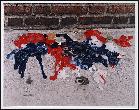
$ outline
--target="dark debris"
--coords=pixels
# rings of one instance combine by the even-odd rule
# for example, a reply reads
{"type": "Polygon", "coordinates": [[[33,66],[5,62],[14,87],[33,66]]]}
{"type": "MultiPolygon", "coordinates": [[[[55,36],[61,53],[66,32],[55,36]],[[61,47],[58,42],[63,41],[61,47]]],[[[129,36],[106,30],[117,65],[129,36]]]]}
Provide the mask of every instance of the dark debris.
{"type": "Polygon", "coordinates": [[[87,78],[83,76],[79,77],[76,77],[76,78],[75,82],[79,84],[80,85],[85,85],[89,84],[89,82],[88,78],[87,78]]]}
{"type": "Polygon", "coordinates": [[[30,76],[26,81],[27,84],[31,84],[33,81],[30,76]]]}

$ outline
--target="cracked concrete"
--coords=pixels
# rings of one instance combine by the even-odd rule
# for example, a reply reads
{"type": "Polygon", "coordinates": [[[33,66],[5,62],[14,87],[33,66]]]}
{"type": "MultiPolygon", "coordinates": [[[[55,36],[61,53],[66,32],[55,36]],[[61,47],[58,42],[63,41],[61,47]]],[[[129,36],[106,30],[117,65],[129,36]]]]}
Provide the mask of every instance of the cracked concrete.
{"type": "MultiPolygon", "coordinates": [[[[128,48],[122,49],[127,54],[119,63],[113,72],[108,69],[107,71],[111,74],[107,78],[107,83],[104,87],[103,91],[99,89],[97,83],[93,80],[92,76],[88,71],[82,70],[82,74],[88,78],[90,82],[88,85],[83,85],[81,86],[75,83],[76,78],[73,74],[68,78],[64,80],[58,79],[55,81],[49,81],[49,77],[53,72],[53,62],[54,62],[53,58],[45,56],[43,58],[44,70],[48,78],[43,80],[41,73],[38,62],[35,58],[29,58],[29,59],[25,73],[25,78],[21,79],[18,71],[14,70],[13,66],[13,62],[4,58],[4,106],[133,106],[135,103],[135,73],[134,69],[135,55],[135,44],[133,38],[132,42],[132,46],[128,48]]],[[[73,29],[68,30],[29,30],[28,31],[24,30],[12,30],[6,31],[5,29],[4,36],[4,55],[10,52],[15,48],[11,41],[17,38],[16,37],[25,33],[33,32],[44,33],[53,32],[60,33],[65,32],[72,36],[76,39],[80,40],[79,36],[82,34],[83,30],[71,30],[73,29]],[[74,34],[73,31],[77,31],[74,34]]],[[[105,34],[109,33],[111,36],[116,37],[122,35],[122,34],[135,36],[135,28],[129,28],[125,29],[98,29],[105,34]]]]}

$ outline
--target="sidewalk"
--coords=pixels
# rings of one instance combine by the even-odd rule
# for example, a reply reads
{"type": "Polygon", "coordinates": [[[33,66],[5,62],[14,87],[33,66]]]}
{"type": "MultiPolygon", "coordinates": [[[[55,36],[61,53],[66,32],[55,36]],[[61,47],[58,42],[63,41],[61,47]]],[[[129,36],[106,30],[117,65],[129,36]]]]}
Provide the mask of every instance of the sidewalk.
{"type": "MultiPolygon", "coordinates": [[[[17,71],[13,69],[13,62],[11,62],[5,58],[4,61],[4,105],[7,106],[54,106],[52,105],[59,106],[132,106],[136,103],[134,102],[135,98],[135,73],[134,66],[135,58],[134,60],[135,50],[135,45],[134,41],[135,33],[135,28],[128,28],[126,29],[98,29],[105,34],[108,33],[114,37],[118,37],[121,35],[129,35],[133,36],[132,45],[131,47],[122,49],[126,54],[126,55],[119,63],[113,72],[113,73],[106,69],[110,75],[107,78],[107,82],[103,90],[99,89],[97,84],[92,77],[92,76],[88,71],[82,70],[82,74],[87,77],[88,77],[89,81],[89,85],[80,86],[75,83],[75,78],[72,74],[71,77],[64,80],[58,79],[54,81],[49,80],[49,78],[43,80],[40,70],[39,65],[35,58],[30,58],[27,64],[27,67],[25,72],[25,76],[22,80],[17,71]],[[27,81],[29,77],[31,77],[30,82],[27,81]]],[[[82,32],[78,34],[73,33],[74,30],[30,30],[29,31],[23,30],[13,30],[9,31],[5,30],[4,39],[4,53],[5,55],[11,51],[15,48],[11,41],[17,38],[16,37],[25,33],[33,32],[36,33],[46,33],[50,32],[61,33],[68,33],[74,39],[79,39],[79,37],[83,31],[84,30],[75,30],[78,32],[82,32]]],[[[52,57],[44,56],[43,59],[44,68],[45,72],[48,77],[53,73],[54,64],[51,63],[55,61],[52,57]]]]}

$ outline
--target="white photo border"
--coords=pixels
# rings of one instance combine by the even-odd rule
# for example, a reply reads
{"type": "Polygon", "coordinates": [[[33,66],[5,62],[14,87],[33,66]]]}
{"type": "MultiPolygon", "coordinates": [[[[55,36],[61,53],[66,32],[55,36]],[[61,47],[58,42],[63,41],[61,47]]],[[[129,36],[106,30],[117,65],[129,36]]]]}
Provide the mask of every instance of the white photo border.
{"type": "Polygon", "coordinates": [[[137,109],[138,107],[138,1],[1,1],[1,105],[2,109],[137,109]],[[135,106],[12,106],[4,107],[3,104],[3,88],[4,70],[3,72],[4,68],[4,64],[3,66],[4,58],[4,54],[3,56],[4,50],[4,37],[3,39],[4,35],[4,3],[135,3],[135,106]]]}

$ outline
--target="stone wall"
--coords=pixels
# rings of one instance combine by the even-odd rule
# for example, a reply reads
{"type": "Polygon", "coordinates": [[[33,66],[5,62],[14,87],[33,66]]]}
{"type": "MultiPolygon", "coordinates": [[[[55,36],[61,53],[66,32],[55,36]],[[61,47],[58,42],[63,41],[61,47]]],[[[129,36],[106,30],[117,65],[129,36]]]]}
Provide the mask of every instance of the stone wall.
{"type": "Polygon", "coordinates": [[[134,28],[135,26],[135,4],[133,3],[119,3],[121,4],[115,3],[85,3],[87,4],[79,3],[73,3],[65,4],[55,3],[51,4],[45,3],[41,4],[31,3],[5,3],[4,6],[5,22],[4,20],[5,28],[6,29],[46,29],[50,29],[77,28],[81,29],[96,28],[134,28]]]}

